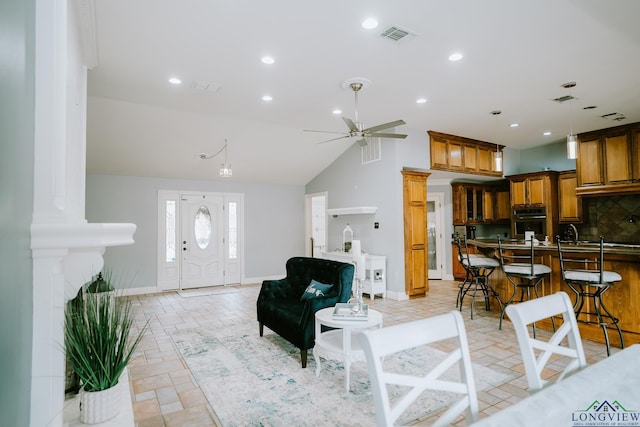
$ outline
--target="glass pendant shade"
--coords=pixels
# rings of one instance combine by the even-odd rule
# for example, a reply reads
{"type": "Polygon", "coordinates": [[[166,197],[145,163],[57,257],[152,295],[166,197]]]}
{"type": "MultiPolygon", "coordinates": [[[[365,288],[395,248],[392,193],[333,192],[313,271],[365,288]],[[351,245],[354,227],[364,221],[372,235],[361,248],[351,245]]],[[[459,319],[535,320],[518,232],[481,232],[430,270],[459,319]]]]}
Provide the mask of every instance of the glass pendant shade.
{"type": "Polygon", "coordinates": [[[232,169],[231,164],[228,164],[224,163],[226,164],[221,164],[221,166],[219,172],[220,177],[226,178],[232,176],[232,169]]]}
{"type": "Polygon", "coordinates": [[[502,152],[498,150],[497,150],[495,154],[494,161],[494,167],[495,171],[500,172],[504,171],[503,170],[503,159],[502,152]]]}
{"type": "Polygon", "coordinates": [[[577,145],[578,141],[576,136],[573,134],[571,134],[567,136],[567,155],[568,159],[576,159],[577,157],[577,145]]]}

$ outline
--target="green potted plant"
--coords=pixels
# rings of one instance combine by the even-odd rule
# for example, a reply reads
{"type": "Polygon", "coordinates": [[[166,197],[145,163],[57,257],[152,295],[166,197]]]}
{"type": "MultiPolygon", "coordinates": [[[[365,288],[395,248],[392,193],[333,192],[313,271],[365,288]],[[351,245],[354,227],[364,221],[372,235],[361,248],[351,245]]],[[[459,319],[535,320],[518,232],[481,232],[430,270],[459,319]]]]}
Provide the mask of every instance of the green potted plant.
{"type": "Polygon", "coordinates": [[[82,385],[80,392],[80,414],[82,422],[90,424],[102,422],[115,417],[119,413],[120,393],[119,380],[148,326],[148,322],[134,334],[134,312],[130,300],[122,296],[116,297],[113,292],[89,293],[72,304],[68,304],[65,310],[64,332],[65,336],[65,350],[82,385]]]}

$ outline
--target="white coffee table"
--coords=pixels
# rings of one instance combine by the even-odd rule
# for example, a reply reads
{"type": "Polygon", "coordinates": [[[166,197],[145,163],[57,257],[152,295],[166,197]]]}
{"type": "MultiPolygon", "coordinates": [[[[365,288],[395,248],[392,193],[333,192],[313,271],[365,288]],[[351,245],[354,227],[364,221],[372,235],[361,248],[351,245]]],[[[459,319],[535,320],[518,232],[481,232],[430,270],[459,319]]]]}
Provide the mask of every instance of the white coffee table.
{"type": "Polygon", "coordinates": [[[375,327],[382,328],[382,314],[375,310],[369,308],[367,320],[353,320],[333,319],[333,307],[318,310],[315,314],[315,345],[313,349],[314,358],[316,363],[316,376],[319,376],[321,368],[320,358],[337,360],[343,362],[345,369],[345,388],[348,392],[350,388],[350,364],[355,361],[366,361],[364,353],[356,337],[361,330],[375,327]],[[321,330],[322,325],[328,326],[334,328],[340,328],[322,333],[321,330]]]}

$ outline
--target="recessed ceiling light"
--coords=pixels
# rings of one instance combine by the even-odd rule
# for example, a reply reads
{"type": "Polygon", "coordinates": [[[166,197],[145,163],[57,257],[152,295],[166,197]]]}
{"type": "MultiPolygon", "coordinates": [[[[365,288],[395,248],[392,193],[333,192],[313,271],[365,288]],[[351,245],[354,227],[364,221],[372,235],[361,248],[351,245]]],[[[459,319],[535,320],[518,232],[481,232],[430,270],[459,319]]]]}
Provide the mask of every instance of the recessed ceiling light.
{"type": "Polygon", "coordinates": [[[262,62],[265,64],[271,65],[272,64],[275,62],[274,58],[270,56],[265,56],[261,58],[261,62],[262,62]]]}
{"type": "Polygon", "coordinates": [[[263,97],[262,95],[262,100],[265,101],[272,101],[272,96],[268,95],[264,95],[263,97]]]}
{"type": "Polygon", "coordinates": [[[550,131],[546,131],[541,135],[546,136],[550,136],[551,134],[551,132],[550,131]]]}
{"type": "Polygon", "coordinates": [[[362,27],[366,29],[373,29],[377,27],[378,25],[378,21],[374,18],[367,18],[361,23],[362,27]]]}
{"type": "Polygon", "coordinates": [[[514,128],[519,126],[519,124],[517,123],[513,123],[509,125],[511,128],[514,128]]]}
{"type": "Polygon", "coordinates": [[[463,57],[464,56],[460,53],[453,53],[447,58],[451,61],[458,61],[462,59],[463,57]]]}
{"type": "Polygon", "coordinates": [[[332,112],[332,114],[337,115],[342,114],[342,110],[338,109],[334,109],[332,112]]]}
{"type": "Polygon", "coordinates": [[[173,77],[171,79],[170,77],[168,81],[172,84],[177,85],[178,85],[182,83],[182,82],[179,78],[173,77]]]}
{"type": "Polygon", "coordinates": [[[417,104],[423,104],[427,102],[426,98],[418,98],[416,101],[417,104]]]}

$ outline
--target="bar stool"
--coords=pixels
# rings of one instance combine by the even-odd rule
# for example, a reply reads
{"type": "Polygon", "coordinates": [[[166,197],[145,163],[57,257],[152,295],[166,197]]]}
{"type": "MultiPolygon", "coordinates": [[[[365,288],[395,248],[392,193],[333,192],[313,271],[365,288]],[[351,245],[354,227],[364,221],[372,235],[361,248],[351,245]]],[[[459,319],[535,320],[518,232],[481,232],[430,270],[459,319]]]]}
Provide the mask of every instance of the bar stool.
{"type": "MultiPolygon", "coordinates": [[[[470,254],[466,242],[466,236],[464,239],[464,245],[465,251],[462,250],[462,238],[457,233],[455,239],[458,252],[457,256],[458,260],[465,270],[465,277],[463,282],[458,283],[458,291],[456,299],[456,308],[459,308],[460,301],[465,289],[468,285],[471,280],[472,276],[471,274],[463,262],[463,259],[466,259],[482,257],[486,258],[486,256],[482,254],[470,254]]],[[[467,266],[469,263],[467,260],[467,266]]]]}
{"type": "Polygon", "coordinates": [[[485,301],[485,310],[490,311],[490,297],[496,298],[502,312],[503,308],[499,295],[490,285],[488,279],[491,274],[500,264],[496,259],[479,254],[469,254],[466,236],[462,242],[459,236],[457,242],[459,259],[466,272],[465,280],[459,286],[458,295],[456,305],[461,312],[464,298],[468,293],[471,298],[471,319],[473,319],[474,308],[476,295],[480,293],[485,301]]]}
{"type": "MultiPolygon", "coordinates": [[[[531,300],[531,288],[534,291],[536,298],[539,296],[537,286],[541,283],[545,276],[551,272],[551,268],[543,264],[535,263],[535,252],[534,237],[532,237],[530,242],[526,245],[529,249],[529,253],[525,255],[505,255],[503,251],[500,236],[498,236],[498,242],[500,265],[507,279],[513,286],[513,293],[507,302],[505,302],[500,318],[499,329],[502,329],[502,325],[506,308],[509,304],[513,303],[517,293],[520,289],[520,298],[518,302],[524,302],[526,292],[526,300],[531,300]]],[[[537,337],[535,323],[532,323],[533,337],[537,337]]],[[[552,317],[553,328],[555,332],[555,322],[552,317]]]]}
{"type": "Polygon", "coordinates": [[[604,236],[600,236],[599,243],[599,256],[590,258],[586,256],[579,259],[564,257],[560,237],[556,236],[559,257],[563,280],[575,294],[576,298],[574,309],[577,321],[588,324],[595,324],[601,326],[605,340],[607,355],[610,356],[610,343],[608,333],[608,326],[616,327],[620,340],[621,348],[624,348],[624,339],[619,324],[619,319],[612,315],[605,305],[602,296],[607,290],[623,278],[616,272],[604,270],[604,236]],[[591,300],[593,311],[583,311],[585,300],[591,300]]]}

